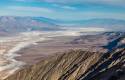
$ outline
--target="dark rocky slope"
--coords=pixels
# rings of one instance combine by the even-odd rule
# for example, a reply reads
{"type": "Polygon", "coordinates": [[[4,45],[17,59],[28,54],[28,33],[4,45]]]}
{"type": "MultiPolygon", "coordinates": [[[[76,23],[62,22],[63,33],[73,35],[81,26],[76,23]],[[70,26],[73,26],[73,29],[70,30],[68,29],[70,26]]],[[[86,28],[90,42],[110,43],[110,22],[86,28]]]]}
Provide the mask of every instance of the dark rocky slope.
{"type": "Polygon", "coordinates": [[[63,54],[58,55],[50,56],[47,58],[32,66],[28,67],[25,68],[17,72],[11,76],[4,80],[125,80],[125,48],[119,48],[121,49],[114,50],[110,52],[105,53],[91,52],[84,51],[80,50],[72,50],[63,54]]]}

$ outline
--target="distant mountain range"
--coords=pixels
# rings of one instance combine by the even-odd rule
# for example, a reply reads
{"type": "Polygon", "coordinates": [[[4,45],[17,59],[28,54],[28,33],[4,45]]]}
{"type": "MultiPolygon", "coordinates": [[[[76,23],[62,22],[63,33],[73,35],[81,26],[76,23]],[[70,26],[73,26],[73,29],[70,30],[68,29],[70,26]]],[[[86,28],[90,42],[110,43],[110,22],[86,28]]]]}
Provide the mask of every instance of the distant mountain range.
{"type": "Polygon", "coordinates": [[[32,31],[46,31],[44,30],[50,31],[50,30],[52,31],[63,30],[63,27],[66,27],[68,30],[68,27],[77,27],[75,26],[80,27],[96,27],[105,28],[110,30],[123,31],[125,30],[125,20],[108,19],[92,19],[88,20],[72,21],[67,21],[55,20],[47,18],[41,17],[19,17],[5,16],[1,16],[0,19],[0,35],[5,35],[7,33],[15,33],[19,32],[32,31]]]}
{"type": "Polygon", "coordinates": [[[61,28],[55,24],[48,22],[41,21],[31,17],[9,17],[4,16],[0,17],[0,34],[3,35],[10,33],[27,32],[25,31],[43,31],[48,30],[46,31],[52,30],[50,31],[54,30],[53,31],[57,30],[61,30],[61,28]]]}
{"type": "Polygon", "coordinates": [[[90,27],[95,27],[104,28],[111,31],[125,31],[125,20],[110,19],[90,19],[88,20],[84,20],[76,21],[62,22],[61,24],[61,22],[58,24],[65,25],[71,27],[77,27],[75,26],[80,27],[87,27],[85,28],[90,27]]]}

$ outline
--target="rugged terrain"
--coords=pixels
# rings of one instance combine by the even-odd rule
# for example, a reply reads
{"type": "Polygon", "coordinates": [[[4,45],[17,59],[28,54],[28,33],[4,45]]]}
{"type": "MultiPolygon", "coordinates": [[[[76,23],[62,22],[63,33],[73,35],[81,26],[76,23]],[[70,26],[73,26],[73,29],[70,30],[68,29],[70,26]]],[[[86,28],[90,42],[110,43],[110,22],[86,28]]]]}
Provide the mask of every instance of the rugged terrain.
{"type": "Polygon", "coordinates": [[[53,23],[49,22],[44,22],[46,21],[37,19],[37,16],[36,18],[30,17],[20,17],[6,16],[1,16],[0,19],[0,36],[10,36],[11,34],[11,36],[15,34],[17,34],[21,32],[37,31],[47,31],[45,30],[50,31],[48,30],[52,31],[61,30],[61,28],[57,25],[53,23]]]}
{"type": "Polygon", "coordinates": [[[55,55],[47,58],[34,65],[23,69],[11,76],[4,80],[124,80],[125,78],[125,49],[123,48],[112,51],[113,52],[107,53],[109,52],[105,53],[89,52],[86,51],[78,50],[66,52],[60,55],[55,55]]]}
{"type": "Polygon", "coordinates": [[[125,33],[123,32],[105,32],[107,33],[103,33],[94,35],[82,35],[79,37],[69,37],[64,36],[60,37],[54,37],[52,38],[54,39],[43,42],[37,42],[37,45],[33,45],[29,47],[22,49],[18,52],[18,54],[23,55],[16,58],[17,60],[25,62],[30,65],[26,65],[21,69],[16,71],[13,75],[9,76],[6,80],[124,80],[125,78],[125,33]]]}

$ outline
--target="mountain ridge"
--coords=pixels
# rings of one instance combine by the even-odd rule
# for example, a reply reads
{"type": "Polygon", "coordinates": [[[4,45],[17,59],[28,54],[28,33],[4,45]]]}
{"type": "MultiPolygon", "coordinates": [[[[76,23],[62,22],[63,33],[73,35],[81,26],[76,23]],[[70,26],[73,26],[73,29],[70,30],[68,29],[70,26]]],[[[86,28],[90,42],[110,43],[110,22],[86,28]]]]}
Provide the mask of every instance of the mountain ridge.
{"type": "MultiPolygon", "coordinates": [[[[125,44],[125,35],[122,35],[125,33],[119,33],[121,32],[116,33],[112,32],[106,32],[101,34],[102,35],[109,35],[111,36],[106,39],[109,39],[110,45],[112,41],[113,43],[115,39],[117,41],[118,45],[113,45],[111,50],[110,48],[107,52],[103,52],[95,51],[93,53],[91,49],[85,51],[81,49],[74,49],[62,52],[59,55],[59,52],[58,52],[53,55],[44,57],[45,58],[41,58],[41,61],[33,65],[29,66],[25,66],[23,67],[25,68],[21,69],[5,79],[6,80],[124,80],[125,78],[125,47],[116,47],[122,44],[125,44]]],[[[79,37],[78,40],[79,42],[79,37]]],[[[81,37],[80,38],[81,40],[81,37]]]]}
{"type": "Polygon", "coordinates": [[[17,32],[33,31],[53,31],[64,30],[64,27],[69,26],[67,27],[72,28],[76,27],[77,24],[77,27],[82,28],[89,28],[87,27],[93,28],[95,27],[104,28],[110,31],[124,31],[125,29],[125,20],[108,19],[91,19],[87,20],[73,21],[63,21],[51,19],[43,17],[21,17],[5,16],[1,16],[0,19],[0,34],[12,33],[14,32],[19,33],[17,32]],[[75,25],[73,25],[67,26],[70,24],[74,23],[73,24],[75,25]],[[62,24],[67,24],[65,25],[60,25],[62,24]]]}
{"type": "Polygon", "coordinates": [[[97,53],[93,53],[80,50],[72,51],[70,51],[61,55],[58,55],[46,58],[46,59],[30,67],[25,68],[14,74],[6,79],[4,80],[72,80],[70,79],[75,80],[102,80],[100,79],[109,80],[113,80],[110,78],[118,77],[114,80],[124,80],[125,73],[124,72],[124,64],[125,48],[117,50],[110,52],[112,53],[100,53],[102,54],[97,53]],[[109,70],[113,71],[109,76],[105,76],[104,73],[105,73],[108,75],[107,71],[111,71],[109,70]],[[113,66],[114,67],[116,66],[118,67],[114,68],[116,70],[111,70],[113,66]],[[114,75],[117,73],[122,73],[122,75],[114,75]],[[120,70],[119,72],[117,71],[120,70]],[[95,77],[96,76],[98,77],[95,77]],[[121,79],[122,78],[124,79],[121,79]]]}

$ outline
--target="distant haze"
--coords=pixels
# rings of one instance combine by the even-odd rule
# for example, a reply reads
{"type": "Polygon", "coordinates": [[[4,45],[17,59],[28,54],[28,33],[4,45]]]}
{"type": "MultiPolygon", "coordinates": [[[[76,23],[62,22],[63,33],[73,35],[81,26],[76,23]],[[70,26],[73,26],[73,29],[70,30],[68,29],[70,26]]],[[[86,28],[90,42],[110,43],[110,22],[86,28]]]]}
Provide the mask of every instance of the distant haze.
{"type": "Polygon", "coordinates": [[[0,34],[10,33],[14,33],[15,35],[15,33],[31,31],[54,31],[71,30],[77,30],[85,32],[93,31],[97,32],[95,31],[125,31],[125,20],[108,19],[96,19],[84,20],[76,21],[72,21],[64,22],[66,21],[57,20],[41,17],[17,17],[7,16],[4,16],[0,17],[0,34]]]}
{"type": "Polygon", "coordinates": [[[123,0],[1,0],[0,3],[0,27],[0,34],[4,36],[7,33],[16,33],[28,31],[56,31],[65,30],[73,28],[86,28],[86,32],[87,31],[94,29],[99,28],[104,31],[125,31],[125,1],[123,0]]]}
{"type": "Polygon", "coordinates": [[[40,17],[44,17],[59,20],[69,21],[76,20],[83,20],[97,18],[103,18],[120,19],[125,20],[125,1],[123,0],[1,0],[0,3],[0,16],[21,16],[40,17]]]}

